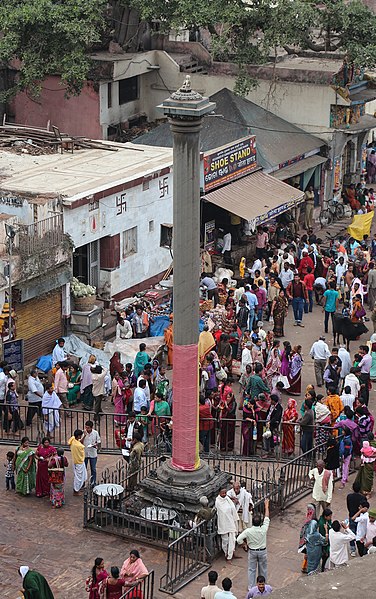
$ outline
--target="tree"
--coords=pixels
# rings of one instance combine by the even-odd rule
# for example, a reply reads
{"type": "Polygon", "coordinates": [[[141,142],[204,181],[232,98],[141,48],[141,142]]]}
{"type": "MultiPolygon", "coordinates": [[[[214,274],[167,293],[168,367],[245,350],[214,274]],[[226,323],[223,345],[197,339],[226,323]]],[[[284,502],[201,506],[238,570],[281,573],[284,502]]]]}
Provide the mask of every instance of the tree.
{"type": "MultiPolygon", "coordinates": [[[[2,0],[0,4],[0,62],[8,69],[14,67],[14,77],[4,85],[0,86],[2,98],[6,100],[19,91],[26,89],[37,96],[42,79],[51,74],[60,74],[63,82],[67,87],[67,95],[79,94],[88,75],[91,63],[89,53],[95,43],[99,43],[106,26],[106,16],[107,4],[106,0],[2,0]]],[[[6,73],[4,67],[1,72],[6,73]]]]}
{"type": "Polygon", "coordinates": [[[359,0],[283,0],[219,0],[212,2],[204,0],[133,0],[145,19],[159,19],[165,29],[182,27],[190,29],[207,28],[212,35],[212,51],[214,58],[221,60],[231,60],[238,63],[243,69],[248,63],[264,63],[277,48],[284,47],[289,53],[298,53],[304,50],[319,52],[340,52],[347,56],[349,62],[353,62],[362,67],[373,67],[376,63],[376,16],[359,0]]]}

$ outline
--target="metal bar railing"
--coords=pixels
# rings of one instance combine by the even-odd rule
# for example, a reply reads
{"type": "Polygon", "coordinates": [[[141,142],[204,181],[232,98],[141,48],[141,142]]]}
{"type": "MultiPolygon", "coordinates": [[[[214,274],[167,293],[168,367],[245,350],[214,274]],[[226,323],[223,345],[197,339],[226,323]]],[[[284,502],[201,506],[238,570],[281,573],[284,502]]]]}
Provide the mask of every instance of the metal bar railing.
{"type": "MultiPolygon", "coordinates": [[[[8,420],[8,407],[0,403],[0,443],[13,444],[19,443],[22,437],[27,436],[32,444],[39,444],[43,436],[49,436],[56,445],[67,447],[67,442],[77,428],[83,430],[87,420],[96,421],[95,426],[101,435],[101,452],[106,453],[119,453],[126,444],[126,428],[127,414],[102,413],[97,416],[94,412],[76,409],[43,411],[31,405],[21,405],[17,409],[12,420],[8,420]]],[[[227,456],[233,459],[252,460],[260,459],[276,461],[290,460],[295,455],[302,453],[300,428],[294,423],[282,422],[267,440],[263,436],[267,422],[263,420],[258,421],[256,427],[249,425],[246,421],[238,419],[213,419],[201,421],[201,427],[211,428],[200,432],[200,454],[208,460],[212,456],[227,456]],[[284,434],[293,440],[292,454],[284,456],[284,434]],[[201,436],[203,431],[206,437],[201,436]]],[[[171,419],[152,416],[144,430],[145,453],[156,455],[171,455],[173,433],[165,423],[171,419]]],[[[319,440],[324,432],[327,436],[332,428],[314,425],[312,429],[313,438],[319,440]]]]}
{"type": "Polygon", "coordinates": [[[136,599],[140,598],[145,599],[154,599],[154,571],[152,570],[144,579],[136,583],[123,594],[119,599],[136,599]]]}

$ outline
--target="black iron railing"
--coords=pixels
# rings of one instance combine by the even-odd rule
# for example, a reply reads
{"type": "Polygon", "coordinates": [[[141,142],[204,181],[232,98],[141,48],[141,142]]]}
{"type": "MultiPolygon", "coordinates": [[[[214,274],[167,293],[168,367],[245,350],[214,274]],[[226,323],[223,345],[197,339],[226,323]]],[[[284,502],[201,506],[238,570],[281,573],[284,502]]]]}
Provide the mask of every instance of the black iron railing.
{"type": "MultiPolygon", "coordinates": [[[[257,439],[254,438],[253,430],[240,419],[211,419],[200,422],[212,427],[209,431],[209,453],[204,451],[205,447],[200,444],[200,454],[206,458],[212,456],[226,456],[236,459],[256,461],[261,458],[265,460],[278,461],[290,460],[295,455],[302,453],[300,446],[301,438],[300,428],[294,423],[283,423],[266,444],[263,435],[267,422],[259,420],[257,424],[257,439]],[[293,431],[294,445],[294,454],[289,456],[283,454],[283,436],[288,430],[293,431]]],[[[76,429],[84,430],[85,422],[89,420],[95,421],[95,412],[75,409],[67,410],[62,409],[54,411],[58,414],[58,425],[48,425],[48,420],[53,411],[42,414],[31,406],[23,405],[18,408],[18,426],[15,418],[9,422],[4,407],[0,419],[0,443],[18,444],[23,436],[28,436],[31,444],[38,444],[44,435],[49,434],[55,445],[67,448],[67,442],[76,429]]],[[[101,437],[101,452],[120,454],[120,448],[125,446],[125,430],[126,416],[109,413],[101,413],[95,425],[101,437]]],[[[167,418],[151,417],[144,439],[146,443],[145,452],[156,456],[172,454],[172,433],[166,425],[167,418]]],[[[315,439],[317,430],[331,431],[329,427],[312,426],[312,434],[315,439]]]]}
{"type": "Polygon", "coordinates": [[[119,599],[136,599],[140,598],[145,599],[154,599],[154,571],[152,570],[144,579],[138,582],[126,591],[119,599]]]}

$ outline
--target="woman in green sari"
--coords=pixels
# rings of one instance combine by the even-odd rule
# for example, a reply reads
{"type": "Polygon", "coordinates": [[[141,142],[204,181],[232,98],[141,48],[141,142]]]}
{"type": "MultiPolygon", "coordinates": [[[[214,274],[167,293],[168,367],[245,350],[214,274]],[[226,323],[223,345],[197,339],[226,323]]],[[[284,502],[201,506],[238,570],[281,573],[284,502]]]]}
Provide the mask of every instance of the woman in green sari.
{"type": "Polygon", "coordinates": [[[15,471],[17,476],[16,487],[16,492],[25,496],[30,494],[36,485],[36,465],[34,455],[35,455],[35,451],[29,447],[29,438],[24,436],[21,440],[21,444],[16,450],[14,459],[15,471]]]}
{"type": "Polygon", "coordinates": [[[72,406],[79,402],[80,387],[81,381],[81,371],[77,365],[73,364],[70,368],[69,378],[68,391],[67,397],[69,406],[72,406]]]}

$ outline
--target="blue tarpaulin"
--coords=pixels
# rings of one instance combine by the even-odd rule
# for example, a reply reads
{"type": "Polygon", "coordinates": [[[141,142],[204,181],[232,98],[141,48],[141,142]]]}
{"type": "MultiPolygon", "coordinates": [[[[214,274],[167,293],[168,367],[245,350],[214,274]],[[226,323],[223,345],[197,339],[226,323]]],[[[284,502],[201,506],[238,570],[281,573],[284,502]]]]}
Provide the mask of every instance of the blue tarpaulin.
{"type": "Polygon", "coordinates": [[[162,315],[154,317],[154,322],[150,322],[150,336],[153,337],[159,336],[163,336],[164,332],[164,330],[168,327],[170,323],[170,319],[168,315],[162,315]]]}

